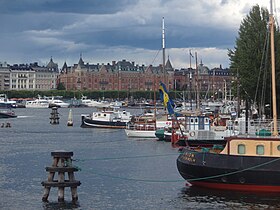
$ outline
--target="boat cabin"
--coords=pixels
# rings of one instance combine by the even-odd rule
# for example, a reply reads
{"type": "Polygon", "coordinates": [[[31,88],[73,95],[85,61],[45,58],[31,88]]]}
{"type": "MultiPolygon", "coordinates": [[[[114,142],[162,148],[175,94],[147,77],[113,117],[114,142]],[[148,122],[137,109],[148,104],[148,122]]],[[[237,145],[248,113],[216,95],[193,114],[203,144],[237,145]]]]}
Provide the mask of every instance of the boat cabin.
{"type": "Polygon", "coordinates": [[[227,139],[227,143],[221,154],[233,155],[250,156],[263,156],[280,157],[280,140],[279,138],[271,137],[267,138],[255,137],[251,138],[245,137],[244,138],[240,137],[228,137],[227,139]]]}
{"type": "Polygon", "coordinates": [[[209,117],[207,116],[185,116],[185,118],[183,121],[181,116],[180,119],[178,119],[180,122],[180,124],[183,124],[185,128],[185,130],[210,130],[211,122],[209,117]]]}

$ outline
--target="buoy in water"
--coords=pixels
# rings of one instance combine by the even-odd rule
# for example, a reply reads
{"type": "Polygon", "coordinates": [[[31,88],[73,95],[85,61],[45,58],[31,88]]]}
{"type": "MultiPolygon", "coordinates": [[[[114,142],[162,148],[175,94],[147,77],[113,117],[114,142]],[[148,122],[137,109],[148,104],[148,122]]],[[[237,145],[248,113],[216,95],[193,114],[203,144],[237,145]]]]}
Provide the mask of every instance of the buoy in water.
{"type": "Polygon", "coordinates": [[[70,109],[69,112],[67,124],[67,126],[73,126],[73,122],[72,109],[70,109]]]}

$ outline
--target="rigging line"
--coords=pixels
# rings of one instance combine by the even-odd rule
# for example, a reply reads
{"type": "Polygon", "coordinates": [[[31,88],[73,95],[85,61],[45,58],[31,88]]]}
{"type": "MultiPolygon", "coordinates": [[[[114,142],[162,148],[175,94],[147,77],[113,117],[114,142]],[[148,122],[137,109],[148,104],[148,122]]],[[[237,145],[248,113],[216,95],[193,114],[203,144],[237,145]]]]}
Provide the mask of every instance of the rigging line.
{"type": "Polygon", "coordinates": [[[73,159],[73,161],[80,162],[82,162],[92,160],[112,160],[129,159],[144,158],[161,157],[172,156],[176,155],[177,156],[182,153],[171,153],[169,154],[165,154],[151,155],[147,155],[135,156],[131,156],[115,157],[109,157],[97,158],[81,159],[73,159]]]}
{"type": "Polygon", "coordinates": [[[162,49],[159,49],[156,54],[156,55],[153,60],[151,64],[155,64],[154,63],[158,55],[161,50],[162,49]]]}
{"type": "Polygon", "coordinates": [[[266,34],[263,47],[262,53],[261,64],[260,64],[258,77],[256,91],[254,99],[254,105],[256,102],[258,93],[258,89],[259,87],[261,74],[263,70],[263,63],[264,59],[267,46],[266,43],[267,45],[268,39],[268,31],[267,29],[266,34]]]}
{"type": "Polygon", "coordinates": [[[263,68],[264,69],[263,74],[263,83],[261,97],[260,106],[262,109],[260,113],[261,115],[264,114],[265,98],[265,93],[267,82],[267,77],[268,61],[268,57],[269,49],[268,51],[269,46],[269,42],[270,40],[268,39],[269,33],[267,30],[266,39],[267,37],[266,42],[266,50],[264,50],[265,54],[265,60],[263,68]]]}

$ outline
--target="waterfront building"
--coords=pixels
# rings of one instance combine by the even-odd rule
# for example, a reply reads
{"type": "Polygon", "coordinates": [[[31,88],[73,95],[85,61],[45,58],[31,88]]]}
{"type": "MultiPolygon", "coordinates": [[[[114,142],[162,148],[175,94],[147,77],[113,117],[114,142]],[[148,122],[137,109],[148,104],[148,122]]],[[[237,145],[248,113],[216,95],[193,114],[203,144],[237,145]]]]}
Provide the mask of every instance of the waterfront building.
{"type": "MultiPolygon", "coordinates": [[[[135,65],[135,63],[124,60],[105,64],[104,63],[100,64],[99,63],[95,64],[84,63],[84,62],[81,56],[78,63],[68,67],[65,61],[60,73],[58,82],[63,84],[66,90],[107,90],[130,91],[145,91],[145,90],[149,91],[158,90],[160,81],[164,81],[164,74],[163,70],[162,65],[156,67],[151,65],[149,66],[139,65],[135,65]]],[[[168,75],[168,87],[173,90],[173,76],[174,72],[171,64],[169,58],[165,67],[166,75],[168,75]]]]}
{"type": "Polygon", "coordinates": [[[3,90],[9,90],[10,88],[10,69],[7,63],[5,62],[0,62],[0,88],[1,92],[3,90]]]}
{"type": "Polygon", "coordinates": [[[49,90],[56,89],[57,87],[57,79],[59,72],[58,66],[57,64],[53,62],[52,57],[47,65],[48,66],[39,66],[37,62],[29,64],[15,64],[9,67],[10,73],[10,90],[49,90]]]}
{"type": "Polygon", "coordinates": [[[185,98],[188,99],[194,99],[197,92],[200,94],[200,98],[205,99],[210,99],[214,100],[218,98],[226,97],[231,98],[232,96],[231,92],[232,84],[235,78],[229,68],[222,69],[222,66],[216,68],[210,69],[202,64],[202,61],[196,69],[190,68],[183,68],[179,70],[174,70],[174,90],[186,91],[185,98]]]}
{"type": "Polygon", "coordinates": [[[110,90],[127,91],[149,91],[158,90],[160,81],[166,80],[166,87],[170,90],[185,91],[186,99],[194,98],[198,90],[202,99],[216,99],[226,95],[230,95],[231,86],[234,79],[229,69],[224,69],[221,67],[210,69],[202,63],[198,64],[196,69],[191,68],[174,69],[169,58],[167,60],[164,69],[161,63],[159,66],[148,66],[136,64],[127,60],[115,61],[105,64],[91,64],[83,62],[82,55],[77,63],[69,67],[65,62],[60,71],[57,64],[51,58],[46,66],[41,66],[36,62],[29,64],[18,64],[10,65],[5,62],[0,64],[0,90],[49,90],[56,89],[59,83],[63,84],[66,90],[70,90],[106,91],[110,90]]]}

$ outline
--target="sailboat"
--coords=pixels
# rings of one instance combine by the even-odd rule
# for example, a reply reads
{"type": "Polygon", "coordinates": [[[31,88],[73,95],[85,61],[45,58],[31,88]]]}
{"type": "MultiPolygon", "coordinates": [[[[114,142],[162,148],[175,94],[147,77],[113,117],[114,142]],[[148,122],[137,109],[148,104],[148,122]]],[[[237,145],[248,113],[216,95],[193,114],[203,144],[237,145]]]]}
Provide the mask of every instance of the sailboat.
{"type": "Polygon", "coordinates": [[[73,126],[73,120],[72,109],[70,109],[69,112],[67,124],[67,126],[73,126]]]}
{"type": "MultiPolygon", "coordinates": [[[[170,127],[172,123],[171,119],[169,120],[167,115],[162,116],[161,119],[157,116],[156,101],[156,97],[155,86],[154,87],[154,112],[153,114],[149,116],[147,115],[141,116],[137,118],[132,119],[130,123],[128,123],[125,132],[128,137],[134,137],[153,138],[157,138],[156,132],[159,130],[163,131],[165,127],[170,127]]],[[[166,80],[165,61],[165,31],[164,18],[163,16],[162,23],[162,43],[163,61],[162,66],[163,68],[164,80],[166,80]]],[[[164,83],[160,83],[160,89],[162,89],[162,91],[166,93],[166,97],[168,98],[167,91],[165,85],[162,84],[164,83]],[[163,91],[163,87],[164,85],[164,89],[163,91]]],[[[154,80],[154,85],[155,85],[155,81],[154,80]]]]}
{"type": "Polygon", "coordinates": [[[257,137],[239,136],[226,137],[227,142],[225,148],[217,151],[215,148],[209,149],[203,148],[199,150],[197,149],[187,147],[182,150],[182,152],[177,159],[177,168],[182,177],[191,185],[217,189],[259,192],[280,192],[280,138],[278,137],[277,124],[276,99],[275,68],[274,41],[274,18],[272,12],[272,1],[270,1],[271,6],[270,23],[271,49],[272,81],[273,124],[273,131],[272,136],[257,137]]]}

